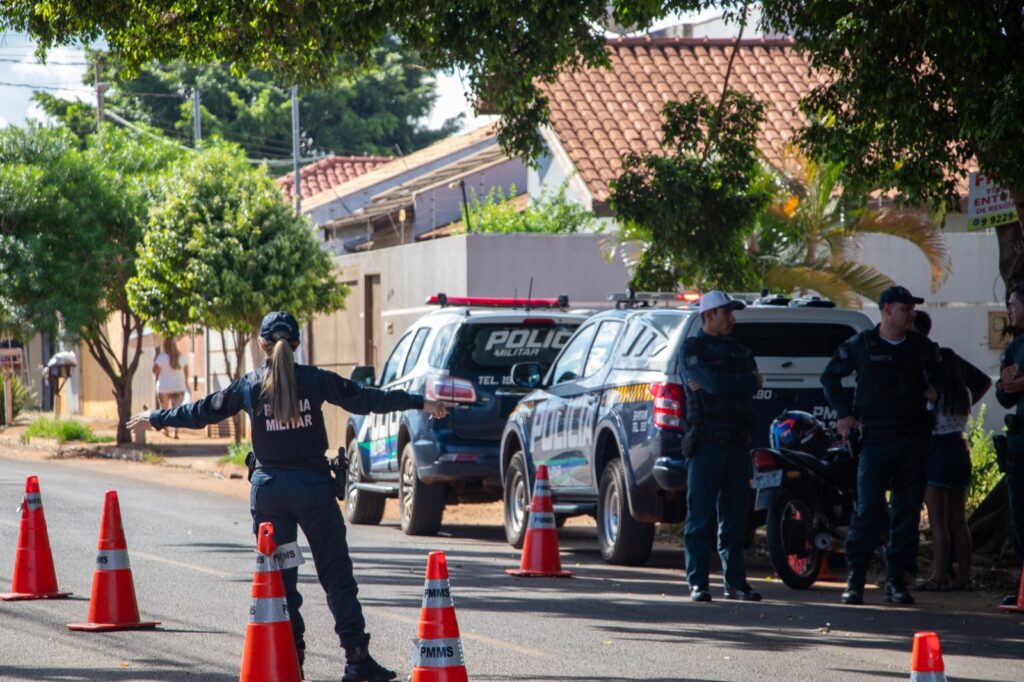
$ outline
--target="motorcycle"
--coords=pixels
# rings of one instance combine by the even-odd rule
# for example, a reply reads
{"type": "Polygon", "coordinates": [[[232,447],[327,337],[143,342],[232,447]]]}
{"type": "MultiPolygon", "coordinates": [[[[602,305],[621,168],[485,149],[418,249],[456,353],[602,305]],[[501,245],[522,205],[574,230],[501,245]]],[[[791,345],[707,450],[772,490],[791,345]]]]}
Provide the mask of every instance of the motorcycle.
{"type": "Polygon", "coordinates": [[[829,552],[841,553],[856,499],[857,455],[859,451],[859,440],[853,432],[848,440],[842,441],[820,421],[806,412],[786,410],[771,423],[770,448],[757,448],[751,452],[754,473],[752,484],[756,491],[755,512],[767,511],[766,536],[768,551],[773,567],[785,584],[793,589],[806,589],[815,583],[829,552]]]}

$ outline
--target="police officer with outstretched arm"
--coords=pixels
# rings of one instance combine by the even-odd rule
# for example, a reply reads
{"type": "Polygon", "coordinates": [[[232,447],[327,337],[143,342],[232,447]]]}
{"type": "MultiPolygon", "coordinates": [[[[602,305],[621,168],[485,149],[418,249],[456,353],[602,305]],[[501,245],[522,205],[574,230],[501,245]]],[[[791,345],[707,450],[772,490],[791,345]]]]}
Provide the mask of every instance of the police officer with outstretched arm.
{"type": "Polygon", "coordinates": [[[699,305],[702,327],[696,335],[683,341],[682,374],[685,381],[687,426],[691,438],[696,434],[696,442],[687,453],[687,515],[685,526],[686,565],[692,601],[709,602],[712,598],[709,586],[709,564],[715,537],[714,520],[717,505],[719,550],[724,572],[724,598],[759,602],[762,596],[753,590],[747,581],[743,553],[752,469],[749,447],[753,415],[753,396],[763,383],[752,352],[737,342],[731,335],[735,322],[734,312],[746,306],[721,291],[709,291],[701,297],[699,305]]]}
{"type": "Polygon", "coordinates": [[[861,332],[841,344],[820,378],[828,401],[838,416],[837,430],[845,438],[857,425],[863,429],[863,446],[858,463],[856,504],[845,545],[849,581],[841,599],[844,604],[862,604],[867,568],[885,520],[885,491],[891,486],[888,544],[886,548],[886,602],[901,604],[915,603],[906,583],[907,576],[916,574],[920,510],[927,481],[927,459],[933,425],[928,403],[937,399],[929,380],[939,363],[939,346],[912,330],[915,305],[924,302],[900,285],[883,290],[879,300],[882,318],[878,327],[861,332]],[[841,379],[855,372],[857,384],[852,404],[842,386],[841,379]]]}
{"type": "MultiPolygon", "coordinates": [[[[295,364],[293,354],[300,341],[297,320],[288,312],[272,312],[263,317],[258,344],[268,356],[265,365],[201,400],[172,409],[139,413],[128,424],[135,429],[172,427],[197,428],[222,421],[245,409],[251,419],[255,470],[251,476],[251,509],[254,533],[262,522],[272,522],[279,546],[297,551],[297,527],[303,528],[346,657],[343,682],[383,682],[396,678],[396,673],[379,665],[369,654],[367,635],[346,540],[346,529],[335,496],[335,490],[325,453],[328,443],[322,408],[325,402],[358,414],[420,409],[439,419],[447,414],[446,406],[400,390],[385,391],[362,386],[318,367],[295,364]]],[[[297,589],[298,563],[282,569],[291,624],[301,666],[305,654],[304,623],[299,610],[303,600],[297,589]]]]}

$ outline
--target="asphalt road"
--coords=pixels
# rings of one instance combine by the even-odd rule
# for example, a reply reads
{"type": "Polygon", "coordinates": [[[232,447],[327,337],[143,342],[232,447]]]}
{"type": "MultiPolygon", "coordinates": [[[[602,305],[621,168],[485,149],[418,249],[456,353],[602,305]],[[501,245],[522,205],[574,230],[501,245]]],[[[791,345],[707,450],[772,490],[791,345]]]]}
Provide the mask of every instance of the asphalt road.
{"type": "MultiPolygon", "coordinates": [[[[438,538],[407,538],[392,524],[350,528],[350,540],[375,657],[407,677],[419,611],[427,551],[446,551],[468,670],[472,680],[602,681],[733,680],[908,680],[912,633],[932,629],[940,634],[948,677],[957,681],[1024,680],[1024,617],[1004,615],[991,608],[995,595],[923,594],[915,608],[883,606],[879,590],[869,590],[867,606],[846,608],[836,604],[841,586],[835,583],[799,593],[765,578],[771,571],[756,562],[750,569],[753,584],[767,597],[761,604],[725,602],[690,604],[682,574],[682,551],[660,546],[647,568],[612,567],[602,563],[589,528],[562,530],[563,563],[578,576],[565,580],[510,578],[502,570],[518,564],[518,554],[505,544],[501,527],[457,525],[438,538]]],[[[9,589],[18,532],[17,508],[27,474],[40,475],[42,496],[60,587],[76,594],[65,601],[0,602],[0,680],[237,680],[254,562],[249,512],[242,501],[110,476],[56,462],[0,461],[0,590],[9,589]],[[104,490],[118,489],[141,617],[164,622],[157,631],[98,634],[67,631],[65,624],[86,618],[104,490]]],[[[307,679],[340,680],[342,660],[329,613],[310,563],[301,569],[308,634],[307,679]]]]}

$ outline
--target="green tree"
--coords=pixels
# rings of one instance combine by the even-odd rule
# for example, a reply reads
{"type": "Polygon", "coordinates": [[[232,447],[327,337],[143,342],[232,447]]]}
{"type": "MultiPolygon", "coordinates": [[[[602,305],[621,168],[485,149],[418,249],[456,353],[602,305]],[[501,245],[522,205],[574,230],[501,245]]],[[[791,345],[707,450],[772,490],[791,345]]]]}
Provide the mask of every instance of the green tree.
{"type": "MultiPolygon", "coordinates": [[[[100,60],[102,81],[113,84],[105,99],[106,108],[131,120],[144,122],[192,145],[195,113],[190,93],[199,88],[203,136],[216,135],[241,145],[251,157],[272,159],[292,156],[290,82],[276,83],[271,72],[255,69],[235,74],[229,64],[218,62],[194,67],[179,59],[166,64],[148,63],[133,73],[110,61],[108,54],[90,51],[89,61],[100,60]]],[[[301,152],[306,155],[321,153],[394,155],[397,148],[407,153],[456,132],[461,119],[451,119],[435,130],[423,124],[438,96],[433,77],[414,53],[402,49],[391,39],[387,39],[371,53],[371,62],[365,71],[354,76],[336,75],[315,88],[300,89],[301,152]]],[[[92,132],[97,124],[93,105],[60,99],[46,92],[38,92],[32,97],[48,114],[63,121],[77,132],[92,132]]],[[[94,68],[86,68],[82,82],[95,85],[94,68]]]]}
{"type": "Polygon", "coordinates": [[[500,187],[493,187],[482,199],[473,192],[469,198],[469,207],[462,207],[462,230],[468,224],[474,232],[493,233],[528,233],[563,234],[598,231],[599,225],[596,214],[567,199],[567,183],[563,183],[557,190],[543,189],[538,199],[521,209],[514,203],[518,194],[516,186],[512,184],[507,195],[500,187]]]}
{"type": "Polygon", "coordinates": [[[127,285],[129,301],[159,332],[175,335],[200,325],[220,332],[229,375],[235,380],[243,374],[244,354],[253,340],[263,314],[272,310],[290,310],[300,321],[318,313],[341,309],[348,289],[334,277],[332,261],[321,248],[305,218],[296,216],[281,200],[278,189],[263,168],[252,168],[238,146],[214,142],[179,162],[170,175],[163,200],[153,208],[139,254],[138,273],[127,285]],[[225,340],[231,334],[234,350],[232,359],[225,340]]]}
{"type": "Polygon", "coordinates": [[[758,217],[773,195],[761,166],[755,141],[765,106],[748,96],[734,91],[726,91],[718,108],[703,95],[696,95],[686,102],[668,102],[664,108],[662,152],[624,155],[622,175],[612,183],[611,203],[624,227],[624,237],[640,240],[644,245],[631,281],[633,288],[644,290],[674,290],[679,286],[746,290],[756,284],[745,246],[758,217]]]}
{"type": "MultiPolygon", "coordinates": [[[[801,138],[813,157],[844,163],[846,176],[864,186],[898,191],[903,200],[913,205],[958,207],[958,189],[972,163],[1010,192],[1019,208],[1024,204],[1024,3],[987,0],[910,1],[897,3],[859,2],[852,0],[763,0],[765,22],[791,32],[814,68],[829,76],[805,98],[804,108],[815,116],[801,138]]],[[[1006,283],[1024,279],[1024,237],[1018,225],[998,227],[1001,273],[1006,283]]]]}
{"type": "Polygon", "coordinates": [[[643,27],[671,11],[703,9],[713,4],[705,0],[618,0],[613,3],[594,0],[507,3],[496,0],[395,0],[385,3],[368,0],[313,0],[253,3],[249,0],[212,0],[198,4],[192,0],[168,0],[158,3],[125,2],[83,3],[77,0],[5,0],[0,27],[30,32],[44,54],[48,47],[77,41],[90,44],[103,36],[117,61],[135,70],[152,61],[169,62],[180,57],[194,63],[221,61],[270,70],[288,79],[325,81],[340,68],[353,71],[371,64],[374,51],[386,35],[394,35],[403,46],[420,54],[427,69],[461,69],[477,100],[505,117],[499,136],[506,147],[534,158],[544,149],[538,130],[548,119],[548,106],[538,84],[553,80],[562,69],[609,64],[603,27],[608,21],[609,3],[615,24],[643,27]]]}
{"type": "Polygon", "coordinates": [[[881,234],[906,240],[918,247],[928,261],[932,275],[932,290],[936,290],[950,271],[950,261],[943,236],[934,219],[919,211],[892,209],[868,209],[865,196],[843,191],[841,183],[844,164],[814,161],[790,149],[784,156],[784,167],[777,173],[785,188],[781,201],[768,208],[750,246],[761,271],[764,285],[777,291],[806,293],[811,289],[844,307],[861,308],[861,296],[875,301],[883,289],[893,284],[893,280],[873,266],[857,261],[858,243],[865,234],[881,234]]]}
{"type": "Polygon", "coordinates": [[[132,379],[140,361],[141,345],[131,343],[142,334],[143,320],[128,306],[124,285],[135,273],[135,254],[151,205],[160,192],[160,177],[179,153],[176,146],[108,127],[85,140],[85,145],[67,129],[32,125],[25,128],[9,127],[0,132],[0,290],[5,292],[0,302],[0,318],[19,325],[24,333],[31,331],[57,333],[59,315],[70,341],[82,341],[111,381],[119,416],[118,442],[129,442],[130,435],[123,425],[131,415],[132,379]],[[109,322],[116,322],[116,333],[109,332],[109,322]]]}

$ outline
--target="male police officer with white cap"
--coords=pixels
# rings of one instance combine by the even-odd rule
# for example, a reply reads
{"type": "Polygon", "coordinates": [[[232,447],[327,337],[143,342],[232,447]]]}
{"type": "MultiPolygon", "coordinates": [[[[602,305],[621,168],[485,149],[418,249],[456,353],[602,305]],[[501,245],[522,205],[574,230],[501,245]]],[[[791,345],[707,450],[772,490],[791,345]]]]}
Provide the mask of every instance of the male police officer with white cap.
{"type": "Polygon", "coordinates": [[[844,437],[859,423],[863,428],[863,448],[858,462],[857,500],[845,545],[849,581],[841,599],[846,604],[862,604],[867,567],[885,520],[885,491],[891,486],[888,543],[886,547],[886,602],[901,604],[915,603],[904,580],[916,572],[920,510],[927,481],[926,468],[933,421],[928,410],[928,400],[935,400],[935,390],[929,386],[929,378],[939,363],[939,346],[912,330],[915,305],[924,302],[900,285],[883,290],[879,300],[882,316],[879,326],[859,333],[841,344],[821,377],[826,397],[838,416],[837,430],[844,437]],[[840,383],[842,378],[856,372],[857,386],[852,404],[840,383]]]}
{"type": "Polygon", "coordinates": [[[730,337],[735,323],[734,311],[746,306],[721,291],[709,291],[701,297],[699,307],[703,326],[696,336],[686,339],[683,348],[683,376],[685,380],[687,427],[698,433],[696,446],[688,454],[687,518],[685,525],[686,563],[692,601],[711,602],[709,586],[709,563],[715,536],[713,523],[717,503],[719,547],[724,572],[725,598],[760,602],[761,596],[747,583],[743,552],[752,468],[749,449],[753,412],[753,395],[763,385],[752,352],[730,337]]]}

